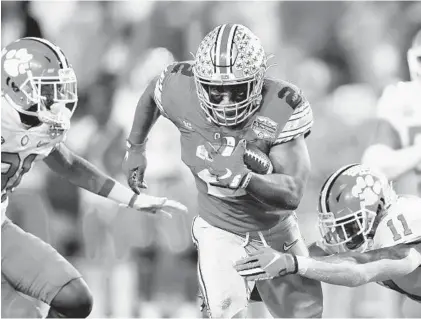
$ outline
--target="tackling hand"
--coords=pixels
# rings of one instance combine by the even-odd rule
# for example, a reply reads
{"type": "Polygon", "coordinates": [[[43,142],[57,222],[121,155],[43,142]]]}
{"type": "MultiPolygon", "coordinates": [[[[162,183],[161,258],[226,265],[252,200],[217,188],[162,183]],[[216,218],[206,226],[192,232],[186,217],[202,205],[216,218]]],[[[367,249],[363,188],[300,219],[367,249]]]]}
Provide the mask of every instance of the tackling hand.
{"type": "Polygon", "coordinates": [[[297,273],[298,269],[298,265],[296,257],[294,255],[281,253],[269,247],[266,247],[249,254],[250,256],[237,261],[234,266],[239,274],[249,281],[264,280],[271,279],[278,276],[283,276],[297,273]]]}
{"type": "Polygon", "coordinates": [[[216,177],[216,182],[210,182],[210,185],[226,188],[234,189],[238,189],[241,185],[247,174],[251,172],[246,166],[244,162],[244,154],[246,150],[246,140],[241,140],[233,152],[230,156],[224,156],[217,151],[211,143],[206,143],[205,146],[209,156],[209,158],[205,158],[205,162],[210,173],[216,177]]]}
{"type": "Polygon", "coordinates": [[[119,205],[127,208],[131,208],[135,209],[139,211],[144,211],[148,213],[155,214],[158,212],[162,212],[171,218],[173,214],[177,214],[181,213],[186,214],[188,211],[187,207],[180,203],[176,201],[168,199],[164,197],[157,197],[141,193],[134,195],[132,199],[128,205],[121,204],[119,205]]]}
{"type": "Polygon", "coordinates": [[[141,189],[145,189],[148,187],[144,181],[144,172],[146,168],[147,164],[145,153],[146,141],[144,143],[136,145],[131,143],[127,140],[127,148],[125,156],[123,162],[123,171],[126,175],[128,184],[132,191],[139,195],[141,193],[141,189]]]}

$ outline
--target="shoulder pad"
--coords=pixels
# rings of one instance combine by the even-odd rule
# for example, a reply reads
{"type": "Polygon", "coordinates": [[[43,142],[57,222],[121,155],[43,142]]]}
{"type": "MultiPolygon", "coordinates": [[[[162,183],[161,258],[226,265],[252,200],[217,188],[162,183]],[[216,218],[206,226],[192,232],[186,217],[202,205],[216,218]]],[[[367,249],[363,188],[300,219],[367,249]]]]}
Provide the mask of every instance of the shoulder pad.
{"type": "Polygon", "coordinates": [[[178,89],[173,87],[175,83],[180,84],[180,81],[183,81],[183,78],[189,78],[193,77],[192,66],[193,68],[193,61],[185,61],[183,62],[175,62],[167,66],[161,73],[156,83],[154,93],[154,99],[157,106],[160,110],[163,115],[167,117],[169,116],[164,108],[163,101],[163,97],[165,91],[172,90],[176,91],[178,89]]]}
{"type": "Polygon", "coordinates": [[[274,145],[285,143],[295,139],[302,135],[307,136],[310,132],[313,122],[313,113],[310,104],[305,97],[301,89],[294,85],[286,81],[277,81],[276,85],[278,89],[277,94],[277,98],[280,104],[276,107],[284,109],[288,109],[288,113],[280,112],[280,114],[287,114],[287,116],[284,120],[282,129],[279,133],[275,141],[274,145]]]}

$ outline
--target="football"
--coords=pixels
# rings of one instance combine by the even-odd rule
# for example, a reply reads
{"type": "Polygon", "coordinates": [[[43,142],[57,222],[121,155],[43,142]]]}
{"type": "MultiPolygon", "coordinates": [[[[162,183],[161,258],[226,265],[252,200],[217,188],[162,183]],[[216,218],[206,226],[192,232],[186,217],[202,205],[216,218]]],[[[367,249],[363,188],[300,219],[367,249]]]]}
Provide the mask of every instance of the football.
{"type": "Polygon", "coordinates": [[[273,170],[273,165],[271,161],[267,155],[255,146],[247,145],[246,151],[244,154],[244,162],[249,169],[258,174],[262,174],[263,175],[267,174],[271,174],[273,170]]]}

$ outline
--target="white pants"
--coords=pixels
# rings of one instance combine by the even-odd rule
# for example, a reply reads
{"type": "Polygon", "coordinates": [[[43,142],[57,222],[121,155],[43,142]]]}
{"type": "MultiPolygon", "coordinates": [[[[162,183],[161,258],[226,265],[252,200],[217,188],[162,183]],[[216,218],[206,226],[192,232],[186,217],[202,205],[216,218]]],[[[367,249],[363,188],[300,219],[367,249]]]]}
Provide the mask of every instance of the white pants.
{"type": "MultiPolygon", "coordinates": [[[[192,237],[198,249],[198,270],[199,284],[210,318],[231,318],[241,311],[247,308],[251,292],[254,287],[255,282],[247,283],[237,272],[233,266],[235,261],[247,256],[247,252],[253,251],[267,244],[278,251],[283,251],[283,243],[290,244],[297,241],[288,252],[308,256],[308,251],[300,232],[295,214],[292,215],[270,229],[262,232],[247,233],[245,236],[232,233],[222,229],[212,226],[199,216],[194,219],[192,227],[192,237]]],[[[297,275],[290,275],[283,277],[279,277],[265,281],[258,281],[256,285],[262,300],[274,317],[307,318],[321,317],[323,308],[322,303],[322,292],[320,283],[297,275]]]]}

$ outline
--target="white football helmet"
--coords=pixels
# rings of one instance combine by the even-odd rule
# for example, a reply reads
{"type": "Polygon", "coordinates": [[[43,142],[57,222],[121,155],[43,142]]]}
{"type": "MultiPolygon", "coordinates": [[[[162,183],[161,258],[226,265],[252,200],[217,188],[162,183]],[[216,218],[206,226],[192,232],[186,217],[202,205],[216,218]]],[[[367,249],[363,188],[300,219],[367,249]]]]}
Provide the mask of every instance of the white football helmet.
{"type": "Polygon", "coordinates": [[[17,40],[9,44],[2,50],[1,65],[2,70],[1,83],[2,94],[11,106],[21,113],[27,115],[37,117],[40,121],[51,125],[59,129],[68,129],[70,125],[70,119],[76,109],[78,100],[76,76],[62,50],[54,44],[44,38],[26,37],[17,40]]]}
{"type": "Polygon", "coordinates": [[[338,252],[349,251],[364,252],[368,247],[370,241],[373,237],[378,224],[390,205],[396,200],[396,194],[385,176],[381,173],[369,167],[359,164],[353,164],[342,167],[332,174],[326,181],[322,187],[319,199],[319,229],[325,245],[337,248],[338,252]]]}
{"type": "Polygon", "coordinates": [[[259,108],[262,97],[262,89],[264,77],[267,67],[267,58],[259,39],[245,26],[237,24],[223,24],[213,30],[203,39],[195,56],[193,71],[197,92],[201,107],[209,118],[216,124],[226,126],[233,126],[242,122],[252,115],[259,108]],[[244,97],[239,101],[221,106],[210,99],[210,89],[222,86],[231,86],[232,91],[241,90],[244,97]]]}
{"type": "Polygon", "coordinates": [[[420,81],[421,84],[421,30],[419,30],[413,40],[411,48],[408,51],[407,56],[409,69],[412,81],[420,81]]]}

